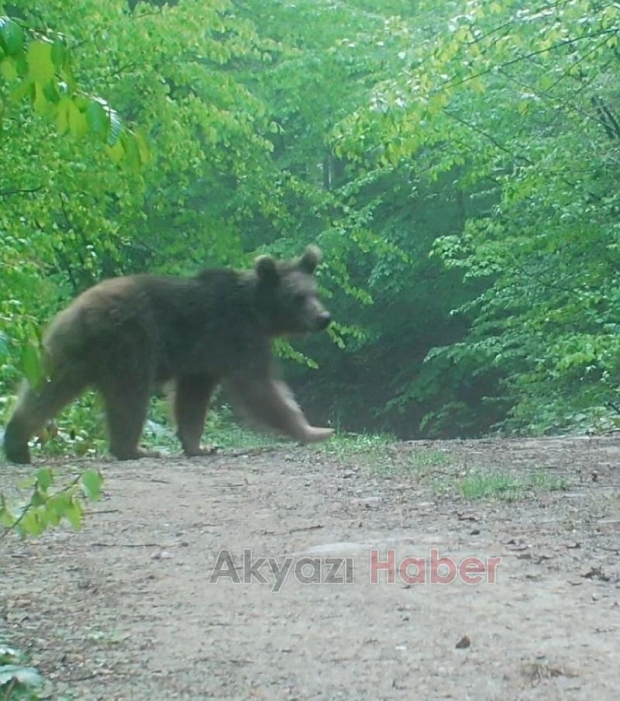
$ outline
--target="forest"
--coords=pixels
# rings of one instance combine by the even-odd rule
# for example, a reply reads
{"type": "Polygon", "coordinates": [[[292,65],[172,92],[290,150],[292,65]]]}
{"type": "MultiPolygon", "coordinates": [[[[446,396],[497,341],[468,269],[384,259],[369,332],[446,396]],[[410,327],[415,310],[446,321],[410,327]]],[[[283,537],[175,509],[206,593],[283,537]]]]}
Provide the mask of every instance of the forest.
{"type": "MultiPolygon", "coordinates": [[[[0,700],[49,699],[363,699],[459,698],[552,699],[617,698],[620,591],[618,480],[620,401],[620,172],[620,2],[598,0],[0,0],[0,700]],[[205,449],[198,439],[217,371],[167,367],[161,347],[155,304],[138,304],[126,327],[136,332],[123,347],[115,306],[86,354],[105,358],[81,385],[47,375],[43,333],[58,311],[101,280],[140,273],[190,277],[212,268],[250,269],[259,255],[284,260],[304,254],[295,268],[263,260],[262,272],[281,291],[282,270],[301,279],[316,313],[304,336],[273,342],[279,369],[307,417],[306,423],[267,359],[272,328],[265,330],[261,353],[217,356],[258,360],[262,374],[243,373],[264,416],[292,440],[282,444],[238,420],[225,392],[217,396],[207,420],[205,449]],[[74,390],[122,374],[112,418],[110,392],[88,392],[40,431],[45,415],[33,400],[44,381],[74,390]],[[127,436],[149,402],[143,453],[133,439],[114,451],[114,433],[127,436]],[[186,393],[170,413],[162,391],[149,400],[154,383],[174,378],[186,393]],[[344,564],[342,582],[326,577],[325,565],[344,564]],[[272,588],[263,564],[281,577],[272,588]],[[32,388],[16,402],[24,376],[32,388]]],[[[195,358],[209,336],[232,338],[236,350],[259,346],[205,313],[197,335],[182,295],[166,328],[175,351],[201,333],[186,355],[195,358]]],[[[233,280],[227,300],[247,322],[260,290],[260,261],[253,276],[203,272],[199,280],[233,280]]],[[[93,317],[80,313],[70,321],[82,331],[93,317]]],[[[111,281],[112,298],[127,283],[111,281]]]]}
{"type": "MultiPolygon", "coordinates": [[[[620,339],[620,194],[613,178],[620,167],[620,6],[604,0],[297,0],[61,1],[16,0],[0,5],[0,413],[8,416],[20,377],[37,375],[39,334],[53,315],[84,289],[105,278],[141,271],[189,276],[208,266],[247,267],[258,253],[298,256],[309,242],[322,248],[321,293],[335,320],[328,333],[278,347],[284,372],[309,417],[347,432],[386,433],[402,439],[476,437],[492,433],[533,435],[611,430],[619,421],[620,339]]],[[[87,400],[69,421],[87,423],[97,407],[87,400]]]]}

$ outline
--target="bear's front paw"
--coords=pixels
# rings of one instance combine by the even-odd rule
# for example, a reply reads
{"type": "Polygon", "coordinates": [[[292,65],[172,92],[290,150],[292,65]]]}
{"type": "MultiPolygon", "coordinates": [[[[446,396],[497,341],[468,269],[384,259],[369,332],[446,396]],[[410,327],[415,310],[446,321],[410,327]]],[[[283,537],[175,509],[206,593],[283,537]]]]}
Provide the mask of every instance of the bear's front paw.
{"type": "Polygon", "coordinates": [[[315,427],[309,426],[306,430],[302,442],[307,443],[316,443],[321,442],[327,440],[332,437],[334,433],[334,429],[315,427]]]}

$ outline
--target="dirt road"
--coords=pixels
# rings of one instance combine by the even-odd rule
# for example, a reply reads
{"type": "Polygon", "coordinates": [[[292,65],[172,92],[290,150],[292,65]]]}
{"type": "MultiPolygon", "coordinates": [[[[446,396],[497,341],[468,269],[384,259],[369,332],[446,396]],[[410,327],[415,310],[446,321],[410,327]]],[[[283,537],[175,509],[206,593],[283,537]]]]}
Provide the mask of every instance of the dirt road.
{"type": "MultiPolygon", "coordinates": [[[[401,443],[370,449],[290,447],[239,456],[232,451],[209,458],[103,462],[105,499],[91,507],[82,533],[61,529],[26,544],[11,536],[0,543],[0,627],[6,626],[13,643],[26,650],[51,683],[51,699],[69,692],[79,700],[315,699],[359,701],[365,699],[618,699],[620,678],[620,437],[529,440],[401,443]]],[[[0,490],[29,470],[0,465],[0,490]]]]}

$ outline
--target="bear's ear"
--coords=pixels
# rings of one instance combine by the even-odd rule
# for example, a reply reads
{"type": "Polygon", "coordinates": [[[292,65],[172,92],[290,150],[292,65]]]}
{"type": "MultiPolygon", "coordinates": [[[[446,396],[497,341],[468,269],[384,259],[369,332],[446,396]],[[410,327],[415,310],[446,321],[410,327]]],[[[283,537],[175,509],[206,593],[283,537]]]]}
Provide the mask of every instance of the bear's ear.
{"type": "Polygon", "coordinates": [[[322,259],[322,253],[318,247],[311,245],[306,248],[306,249],[299,261],[298,268],[306,273],[313,274],[322,259]]]}
{"type": "Polygon", "coordinates": [[[276,286],[279,279],[279,276],[275,261],[270,255],[263,255],[256,258],[255,263],[255,268],[260,282],[276,286]]]}

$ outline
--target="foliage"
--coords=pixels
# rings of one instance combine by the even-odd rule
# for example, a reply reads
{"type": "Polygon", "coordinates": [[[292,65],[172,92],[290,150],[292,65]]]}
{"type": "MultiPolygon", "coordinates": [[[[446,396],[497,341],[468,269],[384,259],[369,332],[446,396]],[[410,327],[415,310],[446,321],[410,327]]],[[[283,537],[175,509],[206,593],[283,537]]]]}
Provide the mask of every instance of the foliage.
{"type": "Polygon", "coordinates": [[[0,157],[0,230],[4,244],[0,252],[0,316],[12,342],[6,372],[13,378],[20,344],[30,337],[29,325],[49,318],[59,304],[103,276],[166,266],[169,272],[191,271],[201,264],[242,261],[236,228],[243,215],[246,187],[257,193],[260,207],[271,207],[260,165],[269,154],[270,144],[259,131],[270,129],[261,116],[263,106],[229,76],[230,64],[252,53],[252,29],[229,14],[227,3],[186,2],[174,7],[151,8],[141,2],[131,12],[121,0],[102,4],[91,0],[76,6],[49,0],[40,3],[14,2],[10,7],[22,26],[32,33],[47,35],[49,25],[66,38],[73,74],[79,75],[85,93],[103,93],[116,112],[139,124],[142,135],[153,148],[153,166],[135,174],[118,168],[101,151],[54,131],[49,122],[8,102],[9,84],[0,82],[1,96],[6,104],[3,121],[3,147],[0,157]]]}
{"type": "Polygon", "coordinates": [[[41,468],[29,479],[22,484],[22,489],[27,489],[30,493],[28,500],[13,504],[4,493],[0,493],[0,524],[5,528],[0,534],[0,541],[12,531],[16,531],[22,538],[41,535],[49,526],[56,527],[64,520],[68,521],[73,528],[77,529],[81,527],[84,512],[83,499],[96,502],[100,497],[103,479],[99,472],[94,470],[85,470],[66,485],[53,491],[56,476],[51,468],[41,468]]]}
{"type": "MultiPolygon", "coordinates": [[[[453,270],[462,272],[465,282],[480,284],[473,300],[465,297],[457,309],[472,326],[466,338],[441,344],[427,356],[426,366],[444,370],[431,383],[433,393],[441,395],[451,388],[431,422],[447,411],[454,418],[469,406],[454,395],[462,369],[487,386],[499,420],[510,407],[509,428],[538,432],[552,430],[604,415],[605,404],[613,402],[618,382],[617,298],[617,200],[614,183],[618,137],[615,91],[620,14],[614,5],[580,0],[534,6],[516,0],[490,3],[474,0],[464,3],[447,3],[440,18],[436,3],[418,4],[434,31],[417,31],[413,25],[403,27],[399,71],[375,85],[371,102],[343,119],[335,130],[335,152],[365,167],[396,170],[413,161],[415,172],[430,183],[449,177],[458,191],[480,203],[455,230],[435,238],[434,251],[453,270]]],[[[423,398],[428,371],[422,372],[399,399],[423,398]]]]}
{"type": "MultiPolygon", "coordinates": [[[[440,409],[448,392],[436,387],[424,394],[411,383],[430,347],[462,337],[467,321],[450,315],[450,310],[466,301],[481,286],[476,282],[458,286],[458,274],[427,258],[436,237],[463,226],[466,215],[478,205],[455,192],[445,177],[440,184],[422,180],[411,163],[384,164],[356,158],[352,150],[341,146],[337,136],[347,129],[351,114],[364,113],[373,85],[386,80],[402,62],[397,56],[401,41],[413,41],[407,15],[412,13],[408,3],[392,3],[391,11],[401,11],[402,18],[382,14],[376,3],[260,3],[247,1],[243,4],[258,27],[280,42],[269,70],[250,77],[248,84],[261,94],[281,129],[275,141],[274,158],[289,182],[296,182],[295,200],[285,194],[284,203],[295,208],[296,220],[305,223],[307,210],[314,214],[310,226],[328,255],[324,281],[335,318],[346,322],[346,332],[334,338],[344,353],[339,353],[316,338],[303,345],[320,367],[320,374],[289,368],[305,406],[354,430],[384,430],[410,437],[419,433],[419,424],[434,401],[440,409]],[[303,193],[308,204],[298,202],[303,193]]],[[[479,430],[482,421],[471,413],[460,426],[443,425],[449,432],[479,430]]],[[[451,390],[461,394],[471,394],[469,378],[464,371],[451,390]]],[[[355,135],[356,145],[363,145],[366,135],[355,135]]]]}
{"type": "Polygon", "coordinates": [[[0,698],[7,701],[36,701],[40,696],[36,693],[43,685],[43,679],[36,669],[28,665],[25,656],[20,652],[4,644],[0,638],[0,698]]]}
{"type": "Polygon", "coordinates": [[[19,22],[9,17],[0,17],[0,73],[10,82],[17,83],[10,94],[10,99],[17,101],[25,98],[30,101],[35,114],[52,118],[61,134],[69,133],[76,137],[89,136],[105,144],[107,152],[114,162],[125,164],[133,170],[139,170],[149,159],[149,151],[142,137],[137,133],[123,126],[118,113],[101,98],[89,96],[79,91],[71,67],[71,55],[62,36],[52,36],[25,30],[19,22]]]}
{"type": "MultiPolygon", "coordinates": [[[[37,668],[32,667],[26,654],[5,644],[0,636],[0,698],[4,701],[41,701],[49,698],[49,688],[46,688],[46,681],[37,668]]],[[[56,701],[73,701],[73,696],[64,694],[55,696],[56,701]]]]}
{"type": "Polygon", "coordinates": [[[336,320],[329,344],[319,337],[279,348],[302,404],[312,417],[327,417],[348,430],[381,430],[405,437],[479,435],[495,428],[533,433],[611,427],[617,422],[618,346],[618,198],[615,185],[620,127],[616,86],[620,13],[614,4],[591,0],[543,1],[534,6],[522,0],[452,0],[446,3],[364,0],[263,0],[81,3],[18,0],[10,5],[12,24],[3,24],[2,65],[18,67],[27,86],[20,103],[9,100],[18,83],[1,78],[3,148],[0,154],[0,321],[0,384],[10,389],[28,364],[27,346],[38,343],[33,330],[66,300],[101,277],[142,270],[187,274],[205,265],[245,265],[257,251],[289,256],[315,240],[327,254],[319,283],[336,320]],[[86,120],[100,140],[111,137],[119,114],[149,146],[153,164],[141,169],[116,167],[103,149],[64,133],[39,114],[59,109],[62,81],[72,86],[71,96],[100,104],[109,121],[86,120]],[[84,96],[103,95],[105,104],[84,96]]]}

